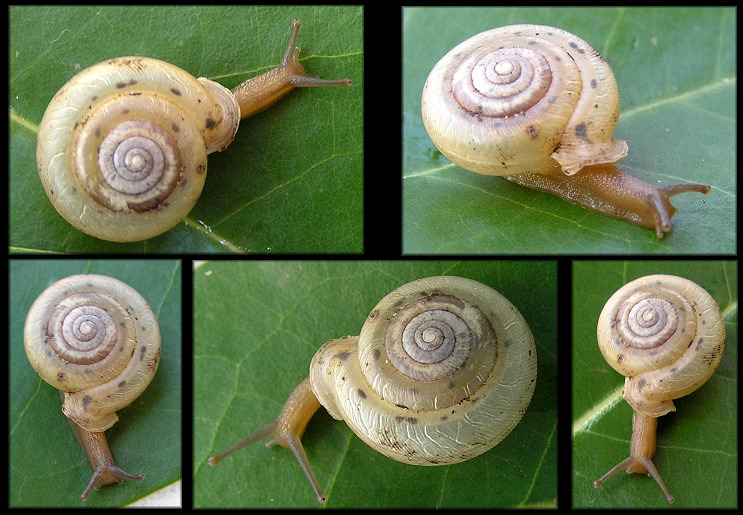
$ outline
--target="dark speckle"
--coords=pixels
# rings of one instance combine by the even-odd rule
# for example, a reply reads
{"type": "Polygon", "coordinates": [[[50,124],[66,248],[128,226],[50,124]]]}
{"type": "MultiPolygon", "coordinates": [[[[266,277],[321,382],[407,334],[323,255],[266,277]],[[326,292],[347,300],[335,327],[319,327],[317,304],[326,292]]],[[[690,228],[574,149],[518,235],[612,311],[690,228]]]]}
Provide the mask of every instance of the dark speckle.
{"type": "Polygon", "coordinates": [[[587,135],[587,127],[585,123],[581,123],[575,126],[575,132],[578,138],[589,143],[590,143],[590,140],[587,135]]]}

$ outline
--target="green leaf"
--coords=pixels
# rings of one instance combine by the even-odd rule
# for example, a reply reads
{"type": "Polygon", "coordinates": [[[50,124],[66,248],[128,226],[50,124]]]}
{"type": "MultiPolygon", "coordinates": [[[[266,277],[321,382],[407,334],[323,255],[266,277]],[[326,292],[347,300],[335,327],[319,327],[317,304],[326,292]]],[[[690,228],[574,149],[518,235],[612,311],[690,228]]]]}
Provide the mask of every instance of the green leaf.
{"type": "Polygon", "coordinates": [[[10,79],[10,246],[12,251],[31,250],[42,252],[237,252],[280,253],[332,252],[355,253],[362,252],[363,79],[362,8],[357,6],[199,7],[162,6],[152,7],[33,7],[11,8],[10,79]],[[56,212],[43,191],[35,166],[36,136],[43,112],[56,91],[77,72],[107,58],[125,55],[145,55],[171,62],[197,76],[208,77],[230,87],[277,66],[287,43],[293,17],[303,22],[297,41],[303,50],[299,58],[309,74],[330,78],[352,78],[352,88],[300,88],[264,112],[242,121],[236,139],[226,150],[208,157],[208,176],[200,200],[182,223],[163,235],[144,242],[123,244],[101,241],[77,231],[56,212]]]}
{"type": "Polygon", "coordinates": [[[674,401],[677,411],[662,417],[658,420],[657,449],[653,461],[674,499],[673,508],[737,508],[737,411],[738,407],[737,296],[737,262],[725,261],[685,262],[616,261],[612,262],[575,262],[573,271],[573,506],[587,508],[659,508],[669,506],[654,480],[643,475],[619,473],[596,490],[592,483],[629,455],[632,409],[620,396],[625,379],[608,365],[599,350],[596,338],[596,323],[605,303],[617,289],[636,278],[657,273],[677,275],[690,279],[706,289],[719,305],[725,320],[726,346],[718,369],[704,385],[690,395],[674,401]]]}
{"type": "Polygon", "coordinates": [[[182,362],[181,357],[181,265],[179,260],[138,261],[16,260],[10,262],[10,406],[9,425],[10,461],[9,504],[15,507],[63,506],[85,507],[126,505],[180,479],[182,470],[181,441],[182,422],[181,401],[182,362]],[[118,412],[119,421],[105,434],[116,464],[130,473],[145,473],[144,481],[128,481],[124,484],[107,486],[90,494],[87,501],[81,501],[80,496],[90,479],[92,471],[62,412],[58,392],[39,377],[28,363],[23,344],[23,330],[27,313],[36,297],[56,280],[80,273],[95,273],[117,278],[137,290],[151,306],[158,320],[162,341],[161,359],[155,376],[145,392],[131,404],[118,412]]]}
{"type": "Polygon", "coordinates": [[[308,375],[309,364],[316,350],[329,339],[358,334],[369,312],[388,293],[406,282],[426,276],[446,274],[473,278],[500,291],[521,311],[535,336],[538,358],[537,390],[523,419],[509,436],[489,452],[463,463],[449,466],[425,467],[402,464],[379,454],[354,435],[345,423],[333,420],[323,408],[312,419],[302,440],[315,474],[328,497],[327,507],[554,507],[556,503],[556,274],[556,262],[519,262],[327,262],[208,262],[194,269],[194,502],[196,507],[318,507],[310,485],[289,449],[251,445],[211,468],[206,460],[252,431],[274,420],[294,387],[308,375]],[[479,478],[477,496],[467,489],[474,476],[479,478]]]}
{"type": "Polygon", "coordinates": [[[735,10],[730,9],[425,9],[404,9],[403,64],[403,236],[405,253],[631,253],[735,253],[735,209],[736,203],[735,124],[736,69],[735,10]],[[713,185],[711,195],[686,194],[673,198],[679,213],[674,219],[674,231],[658,241],[653,231],[600,215],[547,194],[532,191],[497,177],[481,176],[450,163],[432,144],[421,122],[420,99],[426,77],[437,61],[454,46],[477,33],[496,27],[521,23],[553,25],[582,37],[610,62],[619,85],[623,108],[614,137],[629,141],[629,154],[619,167],[648,183],[701,182],[713,185]]]}

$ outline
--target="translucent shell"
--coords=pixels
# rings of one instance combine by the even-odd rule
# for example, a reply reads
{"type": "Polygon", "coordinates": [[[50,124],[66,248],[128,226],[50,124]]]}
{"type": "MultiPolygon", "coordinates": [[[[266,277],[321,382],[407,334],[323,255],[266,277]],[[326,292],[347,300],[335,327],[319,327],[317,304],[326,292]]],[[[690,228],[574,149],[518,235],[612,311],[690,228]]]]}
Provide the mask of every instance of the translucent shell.
{"type": "Polygon", "coordinates": [[[71,276],[53,284],[38,297],[29,311],[24,328],[24,343],[27,356],[33,368],[43,380],[64,393],[63,413],[86,431],[101,432],[112,426],[118,419],[115,412],[128,405],[145,390],[157,370],[160,354],[160,333],[156,318],[146,301],[132,288],[120,281],[109,277],[91,274],[71,276]]]}
{"type": "Polygon", "coordinates": [[[604,357],[611,367],[626,377],[623,396],[634,409],[647,416],[658,417],[675,410],[672,400],[685,396],[697,389],[713,374],[719,363],[724,349],[725,327],[719,308],[708,292],[693,282],[683,278],[667,275],[652,275],[637,279],[620,288],[607,302],[600,316],[597,331],[599,346],[604,357]]]}
{"type": "Polygon", "coordinates": [[[513,25],[490,30],[474,36],[455,47],[435,65],[424,86],[422,98],[422,119],[431,140],[446,157],[465,169],[487,175],[511,175],[552,169],[558,163],[564,174],[571,175],[588,165],[617,163],[627,155],[627,142],[611,138],[618,119],[620,105],[617,84],[609,65],[594,49],[581,39],[561,29],[536,25],[513,25]]]}
{"type": "Polygon", "coordinates": [[[239,124],[240,112],[234,97],[227,88],[206,79],[197,79],[174,65],[155,59],[139,57],[122,57],[99,63],[77,74],[57,93],[47,108],[39,128],[37,147],[37,166],[46,194],[59,213],[77,229],[99,238],[114,241],[136,241],[156,236],[176,225],[191,209],[200,195],[206,177],[207,153],[225,148],[232,140],[239,124]]]}
{"type": "Polygon", "coordinates": [[[343,419],[362,440],[380,452],[398,461],[420,465],[437,465],[461,462],[487,451],[509,434],[522,417],[531,399],[536,382],[536,353],[533,338],[527,324],[514,306],[499,293],[476,281],[455,277],[431,277],[406,284],[383,298],[369,315],[359,337],[349,337],[328,342],[316,354],[310,367],[310,380],[314,393],[334,418],[343,419]]]}

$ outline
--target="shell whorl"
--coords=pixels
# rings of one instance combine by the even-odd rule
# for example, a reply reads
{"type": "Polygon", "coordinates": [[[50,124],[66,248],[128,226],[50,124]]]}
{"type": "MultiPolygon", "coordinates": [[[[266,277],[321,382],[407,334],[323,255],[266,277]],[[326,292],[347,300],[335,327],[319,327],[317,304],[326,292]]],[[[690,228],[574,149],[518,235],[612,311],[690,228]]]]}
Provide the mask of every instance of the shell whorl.
{"type": "Polygon", "coordinates": [[[572,175],[587,165],[616,163],[627,155],[627,142],[611,139],[619,114],[619,94],[615,78],[606,61],[585,41],[561,29],[535,25],[515,25],[490,30],[474,36],[455,47],[438,62],[427,79],[422,96],[422,115],[424,124],[434,144],[448,158],[465,169],[488,175],[511,175],[551,168],[559,164],[565,174],[572,175]]]}
{"type": "Polygon", "coordinates": [[[112,426],[118,419],[115,412],[129,404],[141,394],[150,382],[158,366],[160,354],[160,333],[156,318],[146,301],[133,289],[119,280],[93,274],[72,276],[58,281],[45,290],[36,300],[29,311],[24,330],[24,345],[31,365],[44,381],[64,392],[63,413],[84,429],[93,432],[100,432],[112,426]]]}
{"type": "Polygon", "coordinates": [[[55,209],[75,227],[98,238],[115,241],[137,241],[155,236],[173,227],[187,214],[199,198],[206,177],[207,153],[225,148],[232,140],[239,124],[239,106],[228,89],[205,79],[197,79],[174,65],[155,59],[139,57],[122,57],[100,63],[80,72],[61,88],[50,103],[40,124],[37,145],[37,165],[43,186],[55,209]]]}
{"type": "Polygon", "coordinates": [[[607,362],[618,372],[626,377],[623,396],[636,410],[648,416],[658,417],[675,410],[672,400],[687,395],[701,386],[716,370],[724,350],[725,332],[724,323],[717,304],[705,290],[687,279],[666,275],[651,275],[634,280],[618,290],[607,302],[600,316],[597,331],[599,346],[607,362]]]}
{"type": "Polygon", "coordinates": [[[485,452],[501,441],[521,419],[530,401],[536,383],[536,353],[532,336],[526,323],[513,305],[500,294],[476,281],[455,277],[431,277],[405,284],[382,299],[369,315],[359,336],[327,342],[317,353],[310,368],[310,380],[315,394],[331,415],[346,422],[361,439],[380,452],[399,461],[422,465],[436,465],[460,462],[485,452]]]}

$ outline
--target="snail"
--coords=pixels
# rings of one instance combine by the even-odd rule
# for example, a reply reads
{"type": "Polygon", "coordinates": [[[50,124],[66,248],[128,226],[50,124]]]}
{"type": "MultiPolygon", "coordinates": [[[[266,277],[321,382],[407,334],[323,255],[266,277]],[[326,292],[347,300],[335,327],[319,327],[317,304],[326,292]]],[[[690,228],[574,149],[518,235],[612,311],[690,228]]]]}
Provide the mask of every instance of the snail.
{"type": "Polygon", "coordinates": [[[426,80],[422,95],[422,120],[431,140],[443,155],[462,168],[485,175],[497,175],[524,186],[553,194],[595,212],[655,230],[658,239],[671,229],[671,218],[678,211],[670,204],[669,197],[686,192],[709,193],[709,186],[700,184],[676,184],[653,186],[620,171],[615,165],[628,154],[627,142],[611,138],[619,116],[620,101],[616,80],[607,62],[585,41],[561,29],[536,25],[513,25],[482,32],[459,44],[437,63],[426,80]]]}
{"type": "Polygon", "coordinates": [[[57,211],[76,228],[100,239],[122,242],[137,241],[157,236],[173,227],[188,214],[199,198],[206,176],[207,154],[225,149],[235,136],[240,120],[265,109],[296,87],[350,86],[350,79],[328,80],[307,75],[298,58],[296,42],[300,21],[294,20],[288,46],[278,67],[239,85],[231,91],[218,83],[193,76],[172,64],[146,57],[120,57],[101,62],[77,74],[56,94],[47,108],[39,127],[37,146],[37,166],[44,190],[57,211]]]}
{"type": "Polygon", "coordinates": [[[723,354],[725,339],[725,327],[719,308],[708,292],[690,280],[670,275],[651,275],[631,281],[613,294],[604,307],[599,318],[597,333],[599,346],[604,357],[611,367],[626,377],[622,396],[633,408],[633,430],[629,457],[621,462],[594,483],[596,489],[613,474],[626,469],[628,473],[645,473],[652,477],[660,487],[669,503],[674,501],[652,461],[656,445],[657,418],[675,410],[673,400],[688,395],[703,385],[715,371],[723,354]]]}
{"type": "Polygon", "coordinates": [[[43,380],[59,390],[63,402],[62,409],[94,472],[80,499],[86,500],[90,492],[110,483],[145,479],[143,474],[129,474],[114,464],[104,432],[118,421],[116,412],[133,402],[146,388],[156,372],[160,356],[160,333],[156,318],[150,307],[140,294],[123,282],[106,276],[89,274],[68,277],[49,286],[34,302],[27,315],[24,331],[25,350],[30,363],[43,380]]]}
{"type": "Polygon", "coordinates": [[[359,335],[330,340],[321,347],[311,361],[309,375],[292,393],[276,421],[254,432],[207,462],[212,466],[239,449],[269,437],[268,446],[277,444],[291,449],[309,480],[320,504],[327,499],[314,475],[300,440],[310,418],[321,405],[337,420],[344,420],[358,437],[377,451],[397,461],[415,465],[444,465],[462,462],[488,451],[509,434],[525,413],[536,384],[536,352],[532,335],[524,319],[513,304],[495,290],[474,280],[457,277],[442,276],[420,279],[404,285],[384,297],[369,314],[359,335]]]}

